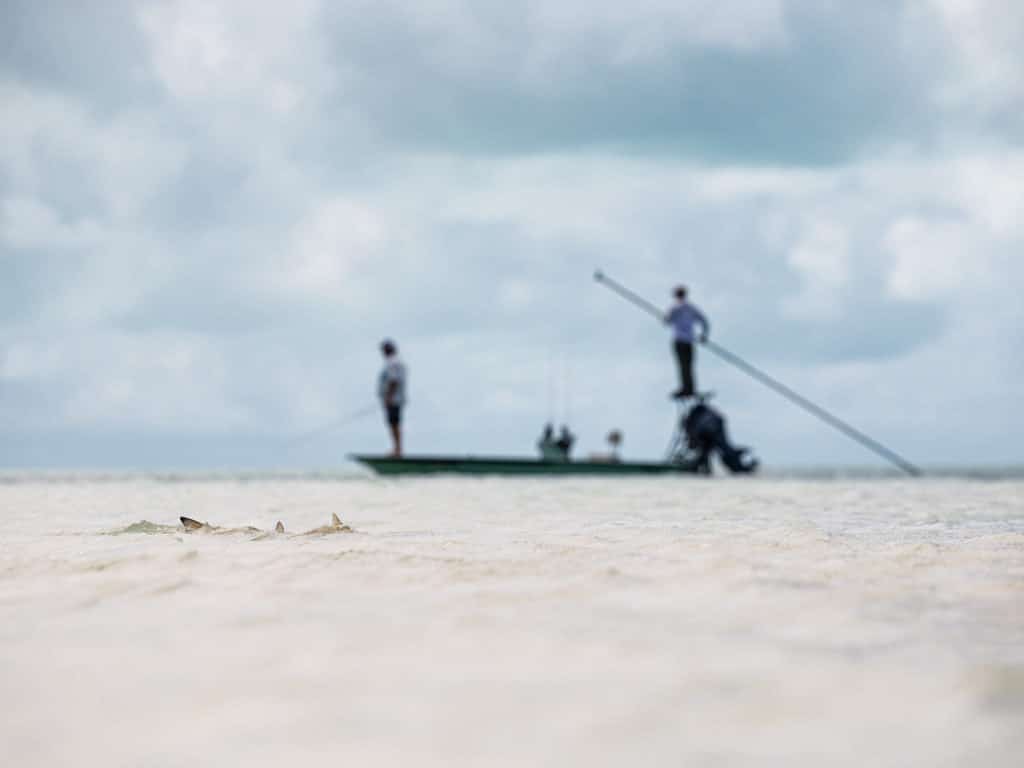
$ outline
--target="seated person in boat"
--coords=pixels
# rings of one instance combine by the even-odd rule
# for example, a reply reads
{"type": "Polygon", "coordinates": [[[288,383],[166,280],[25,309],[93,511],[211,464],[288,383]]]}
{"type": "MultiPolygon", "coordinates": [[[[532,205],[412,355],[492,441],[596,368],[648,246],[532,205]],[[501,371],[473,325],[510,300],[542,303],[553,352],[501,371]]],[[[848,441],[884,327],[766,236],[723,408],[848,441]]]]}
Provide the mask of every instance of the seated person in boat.
{"type": "Polygon", "coordinates": [[[546,461],[565,461],[565,456],[554,437],[554,430],[552,424],[546,424],[541,437],[538,441],[537,446],[540,453],[541,460],[546,461]]]}
{"type": "Polygon", "coordinates": [[[569,460],[571,449],[576,437],[569,431],[568,427],[563,425],[557,438],[555,440],[553,426],[549,423],[545,427],[541,437],[538,441],[537,445],[540,452],[541,460],[563,462],[569,460]]]}
{"type": "Polygon", "coordinates": [[[571,450],[576,438],[569,430],[567,426],[563,425],[560,430],[559,437],[556,444],[561,451],[565,459],[568,460],[571,452],[571,450]]]}

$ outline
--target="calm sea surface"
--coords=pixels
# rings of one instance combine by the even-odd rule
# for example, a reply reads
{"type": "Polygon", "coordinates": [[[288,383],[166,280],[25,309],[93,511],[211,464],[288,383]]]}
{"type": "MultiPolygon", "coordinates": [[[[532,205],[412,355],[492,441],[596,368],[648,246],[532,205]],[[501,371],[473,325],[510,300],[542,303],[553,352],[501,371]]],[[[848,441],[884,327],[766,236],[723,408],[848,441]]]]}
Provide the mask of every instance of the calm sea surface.
{"type": "Polygon", "coordinates": [[[881,478],[639,479],[430,479],[391,481],[358,477],[115,477],[0,474],[0,750],[9,766],[624,766],[1021,766],[1024,753],[1024,479],[948,477],[911,481],[881,478]],[[186,534],[178,515],[205,520],[221,529],[186,534]],[[334,512],[355,532],[305,533],[328,523],[334,512]],[[280,519],[287,532],[268,533],[280,519]]]}

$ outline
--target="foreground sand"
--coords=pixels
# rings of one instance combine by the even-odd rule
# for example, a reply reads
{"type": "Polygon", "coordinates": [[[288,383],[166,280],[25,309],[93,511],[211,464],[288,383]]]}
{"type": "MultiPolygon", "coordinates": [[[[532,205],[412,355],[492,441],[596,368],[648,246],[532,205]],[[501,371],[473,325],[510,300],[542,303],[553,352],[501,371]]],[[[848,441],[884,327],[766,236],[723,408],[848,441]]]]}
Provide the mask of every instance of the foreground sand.
{"type": "Polygon", "coordinates": [[[9,766],[373,765],[1018,766],[1024,747],[1024,486],[1021,482],[921,481],[432,479],[391,482],[368,480],[22,479],[0,485],[0,709],[0,740],[9,766]],[[228,527],[309,531],[333,514],[355,527],[355,533],[189,535],[176,524],[180,514],[228,527]]]}

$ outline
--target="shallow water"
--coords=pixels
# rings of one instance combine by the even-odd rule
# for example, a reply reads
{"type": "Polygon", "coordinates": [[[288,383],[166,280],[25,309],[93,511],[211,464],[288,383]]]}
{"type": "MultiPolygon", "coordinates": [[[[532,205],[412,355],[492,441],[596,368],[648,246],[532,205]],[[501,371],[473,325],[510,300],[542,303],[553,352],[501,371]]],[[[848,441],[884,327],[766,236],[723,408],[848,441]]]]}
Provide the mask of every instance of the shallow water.
{"type": "Polygon", "coordinates": [[[1024,747],[1024,482],[949,478],[914,481],[887,479],[433,479],[389,481],[352,477],[124,477],[7,475],[0,484],[0,740],[9,765],[191,766],[217,764],[374,765],[1019,766],[1024,747]],[[355,528],[353,533],[305,533],[328,523],[332,512],[355,528]],[[185,533],[179,514],[210,522],[221,530],[185,533]],[[282,520],[286,534],[267,533],[282,520]]]}

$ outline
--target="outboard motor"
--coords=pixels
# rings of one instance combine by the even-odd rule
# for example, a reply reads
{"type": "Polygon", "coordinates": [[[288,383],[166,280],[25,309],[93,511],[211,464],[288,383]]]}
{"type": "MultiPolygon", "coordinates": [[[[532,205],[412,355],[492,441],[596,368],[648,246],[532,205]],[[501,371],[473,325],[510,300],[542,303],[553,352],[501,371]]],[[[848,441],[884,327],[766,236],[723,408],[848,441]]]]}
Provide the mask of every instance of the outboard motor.
{"type": "Polygon", "coordinates": [[[707,474],[711,471],[710,459],[713,452],[717,452],[723,464],[733,473],[744,474],[754,472],[758,466],[757,460],[748,457],[749,448],[734,446],[730,443],[727,435],[724,417],[717,411],[702,401],[698,401],[682,418],[681,430],[684,434],[688,451],[683,461],[696,472],[707,474]]]}

